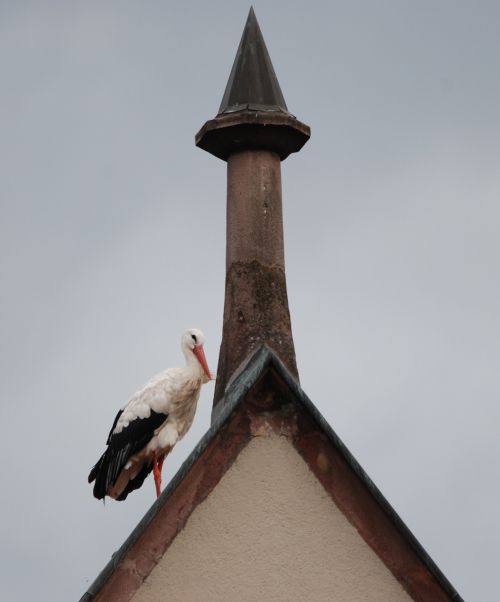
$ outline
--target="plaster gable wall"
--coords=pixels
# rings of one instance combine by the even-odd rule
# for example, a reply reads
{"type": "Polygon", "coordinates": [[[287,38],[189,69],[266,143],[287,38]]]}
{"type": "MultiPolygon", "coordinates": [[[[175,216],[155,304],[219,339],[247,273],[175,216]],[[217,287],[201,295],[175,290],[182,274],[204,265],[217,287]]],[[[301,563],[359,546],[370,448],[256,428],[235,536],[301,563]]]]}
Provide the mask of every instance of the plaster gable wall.
{"type": "Polygon", "coordinates": [[[386,567],[335,505],[286,437],[273,436],[253,438],[206,500],[195,509],[183,530],[179,534],[133,598],[133,602],[167,602],[256,601],[268,600],[288,602],[311,600],[319,602],[403,602],[411,599],[386,567]]]}

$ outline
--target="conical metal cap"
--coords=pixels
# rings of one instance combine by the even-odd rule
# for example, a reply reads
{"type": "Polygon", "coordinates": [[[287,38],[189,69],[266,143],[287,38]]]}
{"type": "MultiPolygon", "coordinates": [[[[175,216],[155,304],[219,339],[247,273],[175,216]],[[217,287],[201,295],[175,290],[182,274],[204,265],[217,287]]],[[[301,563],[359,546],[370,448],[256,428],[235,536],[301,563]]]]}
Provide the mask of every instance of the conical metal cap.
{"type": "Polygon", "coordinates": [[[300,150],[310,137],[310,128],[289,113],[254,12],[251,7],[218,114],[215,118],[207,121],[195,136],[195,142],[197,146],[219,158],[227,161],[232,154],[248,150],[267,150],[278,154],[281,160],[300,150]]]}
{"type": "Polygon", "coordinates": [[[219,110],[219,115],[231,113],[247,109],[262,111],[275,111],[288,112],[286,104],[259,26],[252,6],[250,10],[231,72],[219,110]]]}

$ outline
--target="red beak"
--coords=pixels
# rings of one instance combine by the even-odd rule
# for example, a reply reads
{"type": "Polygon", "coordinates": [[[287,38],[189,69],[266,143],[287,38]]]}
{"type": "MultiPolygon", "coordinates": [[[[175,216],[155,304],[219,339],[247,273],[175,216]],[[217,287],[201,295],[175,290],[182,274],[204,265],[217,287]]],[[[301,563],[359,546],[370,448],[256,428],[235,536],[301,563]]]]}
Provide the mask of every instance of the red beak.
{"type": "Polygon", "coordinates": [[[203,347],[202,345],[198,345],[193,348],[193,352],[197,358],[205,373],[210,380],[213,378],[208,366],[203,347]]]}

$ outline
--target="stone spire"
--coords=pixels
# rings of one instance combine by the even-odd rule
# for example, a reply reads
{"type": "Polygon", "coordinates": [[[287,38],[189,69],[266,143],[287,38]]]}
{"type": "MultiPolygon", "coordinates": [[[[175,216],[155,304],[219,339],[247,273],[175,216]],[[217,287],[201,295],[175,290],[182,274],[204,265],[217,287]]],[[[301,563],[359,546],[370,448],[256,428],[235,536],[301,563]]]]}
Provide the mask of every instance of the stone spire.
{"type": "Polygon", "coordinates": [[[272,348],[291,372],[298,378],[287,297],[284,254],[281,188],[281,162],[291,153],[299,151],[309,138],[311,129],[289,113],[254,12],[251,7],[218,115],[204,125],[195,137],[196,145],[227,162],[227,229],[225,298],[222,341],[220,351],[214,400],[214,415],[218,414],[218,405],[233,374],[249,354],[264,343],[272,348]]]}

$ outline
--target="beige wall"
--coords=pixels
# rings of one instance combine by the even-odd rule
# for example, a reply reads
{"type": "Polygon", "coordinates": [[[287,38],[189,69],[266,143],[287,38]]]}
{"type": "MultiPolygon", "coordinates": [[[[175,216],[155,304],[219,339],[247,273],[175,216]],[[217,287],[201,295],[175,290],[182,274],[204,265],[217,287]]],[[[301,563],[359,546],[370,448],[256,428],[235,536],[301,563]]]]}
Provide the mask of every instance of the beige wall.
{"type": "Polygon", "coordinates": [[[278,602],[312,601],[345,602],[385,602],[408,601],[409,597],[387,569],[337,508],[305,463],[286,438],[275,436],[254,438],[243,451],[212,493],[192,514],[183,530],[172,543],[160,562],[133,598],[133,602],[269,601],[278,602]]]}

